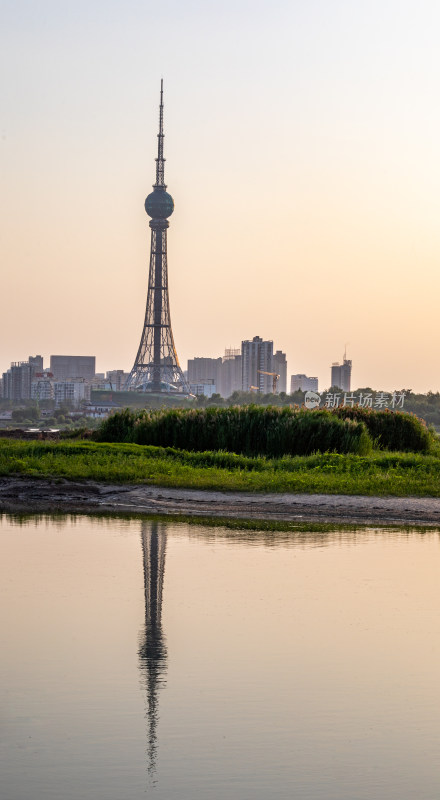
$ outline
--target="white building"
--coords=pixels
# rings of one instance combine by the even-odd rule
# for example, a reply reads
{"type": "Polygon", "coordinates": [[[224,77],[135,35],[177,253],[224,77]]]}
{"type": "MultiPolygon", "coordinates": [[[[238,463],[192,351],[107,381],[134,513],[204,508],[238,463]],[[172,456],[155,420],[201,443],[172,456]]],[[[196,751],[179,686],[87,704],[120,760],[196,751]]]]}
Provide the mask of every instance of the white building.
{"type": "Polygon", "coordinates": [[[204,382],[200,383],[189,383],[191,395],[192,394],[199,396],[203,395],[209,398],[217,392],[216,385],[213,380],[208,379],[204,382]]]}
{"type": "Polygon", "coordinates": [[[113,412],[119,410],[120,407],[115,404],[111,403],[99,403],[97,404],[89,404],[84,410],[85,415],[92,418],[97,419],[103,419],[109,416],[113,412]]]}
{"type": "Polygon", "coordinates": [[[54,381],[53,386],[55,405],[57,407],[64,402],[74,408],[85,402],[90,402],[90,386],[85,380],[77,379],[79,380],[65,381],[54,381]]]}

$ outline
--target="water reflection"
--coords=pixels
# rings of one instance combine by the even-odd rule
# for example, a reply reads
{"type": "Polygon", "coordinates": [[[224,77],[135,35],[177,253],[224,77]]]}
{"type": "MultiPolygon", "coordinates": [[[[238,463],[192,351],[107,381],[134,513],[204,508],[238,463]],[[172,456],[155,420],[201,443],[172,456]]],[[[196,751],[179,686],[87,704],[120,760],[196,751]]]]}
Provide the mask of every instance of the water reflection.
{"type": "Polygon", "coordinates": [[[150,520],[59,516],[2,519],[0,534],[0,628],[3,646],[0,672],[2,729],[0,767],[3,798],[129,800],[153,796],[159,800],[186,800],[288,797],[348,800],[380,797],[384,800],[429,800],[438,796],[440,631],[438,566],[440,559],[440,539],[437,531],[360,529],[356,530],[251,530],[150,520]],[[145,601],[142,597],[141,557],[143,562],[145,601]]]}
{"type": "Polygon", "coordinates": [[[141,635],[139,654],[139,662],[142,680],[146,690],[147,700],[148,730],[148,773],[150,777],[154,776],[156,769],[157,745],[157,727],[159,716],[159,690],[166,682],[167,654],[166,639],[162,629],[161,619],[167,535],[165,525],[157,522],[143,522],[141,526],[141,535],[143,559],[145,605],[145,627],[141,635]]]}

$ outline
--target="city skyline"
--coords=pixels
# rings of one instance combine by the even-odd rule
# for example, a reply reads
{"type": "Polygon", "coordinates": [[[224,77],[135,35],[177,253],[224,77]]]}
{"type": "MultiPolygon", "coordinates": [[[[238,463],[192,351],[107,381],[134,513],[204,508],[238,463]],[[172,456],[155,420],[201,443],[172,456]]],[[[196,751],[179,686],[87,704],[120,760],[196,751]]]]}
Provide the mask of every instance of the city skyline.
{"type": "Polygon", "coordinates": [[[287,354],[289,373],[317,374],[321,386],[327,385],[330,364],[342,354],[345,342],[354,364],[353,385],[439,391],[440,383],[435,361],[440,341],[436,302],[440,288],[439,165],[437,153],[440,125],[437,92],[440,63],[436,39],[440,10],[434,2],[373,2],[366,8],[345,2],[294,4],[190,2],[183,11],[175,1],[157,9],[137,2],[79,3],[73,11],[47,0],[37,8],[25,0],[3,8],[2,58],[5,75],[13,76],[3,89],[0,148],[1,208],[4,232],[1,248],[2,274],[7,293],[0,321],[0,373],[33,353],[95,353],[99,371],[130,370],[144,311],[149,248],[142,205],[150,178],[149,158],[157,136],[157,82],[163,74],[167,91],[167,155],[176,203],[169,253],[173,328],[181,364],[196,355],[213,357],[257,332],[265,340],[274,340],[287,354]],[[167,49],[150,37],[151,19],[166,30],[167,49]]]}

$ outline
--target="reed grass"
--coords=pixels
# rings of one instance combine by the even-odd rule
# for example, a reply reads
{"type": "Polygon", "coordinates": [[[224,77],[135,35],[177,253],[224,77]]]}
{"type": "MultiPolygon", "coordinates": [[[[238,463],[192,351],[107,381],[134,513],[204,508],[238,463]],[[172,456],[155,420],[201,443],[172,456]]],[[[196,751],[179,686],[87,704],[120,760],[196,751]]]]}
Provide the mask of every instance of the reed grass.
{"type": "Polygon", "coordinates": [[[149,410],[135,412],[127,410],[114,414],[102,423],[95,436],[98,441],[119,442],[131,442],[144,445],[167,446],[191,451],[222,450],[252,456],[264,455],[270,457],[279,457],[285,455],[307,455],[316,451],[365,454],[372,450],[372,440],[363,421],[343,419],[326,411],[310,412],[306,410],[294,410],[290,408],[263,407],[255,406],[221,408],[149,410]]]}
{"type": "Polygon", "coordinates": [[[281,457],[285,455],[308,455],[317,452],[353,453],[366,456],[374,447],[396,451],[431,452],[435,439],[422,420],[410,414],[359,408],[323,409],[311,410],[288,407],[264,407],[253,405],[223,408],[143,410],[137,411],[123,410],[103,421],[94,437],[99,442],[128,442],[197,451],[224,451],[251,456],[281,457]]]}

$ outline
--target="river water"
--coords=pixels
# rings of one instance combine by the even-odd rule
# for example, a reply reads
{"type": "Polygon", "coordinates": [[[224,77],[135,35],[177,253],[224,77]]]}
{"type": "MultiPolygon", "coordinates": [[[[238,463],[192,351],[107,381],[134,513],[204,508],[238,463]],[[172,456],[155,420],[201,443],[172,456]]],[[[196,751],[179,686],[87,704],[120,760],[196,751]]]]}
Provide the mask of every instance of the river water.
{"type": "Polygon", "coordinates": [[[1,664],[0,669],[0,795],[3,800],[203,800],[266,800],[274,798],[309,800],[435,800],[440,794],[440,539],[438,533],[376,530],[292,533],[229,531],[225,528],[136,520],[80,518],[0,519],[1,664]]]}

